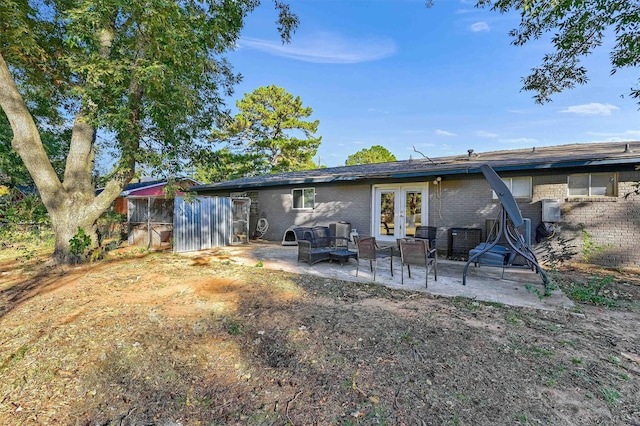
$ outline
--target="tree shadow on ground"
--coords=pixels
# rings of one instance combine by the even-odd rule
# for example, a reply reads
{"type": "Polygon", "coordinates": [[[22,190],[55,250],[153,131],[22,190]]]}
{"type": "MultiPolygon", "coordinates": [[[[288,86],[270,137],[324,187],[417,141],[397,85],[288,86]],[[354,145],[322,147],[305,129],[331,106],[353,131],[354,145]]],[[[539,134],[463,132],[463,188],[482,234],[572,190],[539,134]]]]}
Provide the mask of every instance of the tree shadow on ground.
{"type": "MultiPolygon", "coordinates": [[[[69,282],[66,278],[72,270],[75,274],[79,270],[89,270],[97,268],[107,268],[112,265],[132,258],[128,256],[100,261],[100,264],[87,263],[74,266],[51,266],[36,260],[30,261],[18,266],[13,263],[0,266],[0,272],[5,273],[12,270],[13,274],[7,275],[5,279],[0,279],[0,319],[21,304],[26,302],[34,297],[54,291],[65,286],[69,282]]],[[[135,258],[140,259],[149,256],[149,252],[135,254],[135,258]]]]}

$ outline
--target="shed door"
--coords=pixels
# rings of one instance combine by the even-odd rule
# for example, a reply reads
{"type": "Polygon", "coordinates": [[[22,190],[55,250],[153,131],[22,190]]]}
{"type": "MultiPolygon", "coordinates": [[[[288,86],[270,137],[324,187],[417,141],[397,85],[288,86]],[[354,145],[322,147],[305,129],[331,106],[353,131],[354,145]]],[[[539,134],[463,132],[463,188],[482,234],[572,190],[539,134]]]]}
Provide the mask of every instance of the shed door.
{"type": "Polygon", "coordinates": [[[244,243],[249,243],[249,223],[251,199],[242,197],[244,198],[232,198],[233,208],[233,237],[232,242],[233,244],[244,243]]]}
{"type": "Polygon", "coordinates": [[[188,200],[183,197],[176,197],[174,212],[174,252],[180,252],[195,251],[230,245],[233,233],[233,211],[231,198],[221,197],[198,197],[188,200]]]}

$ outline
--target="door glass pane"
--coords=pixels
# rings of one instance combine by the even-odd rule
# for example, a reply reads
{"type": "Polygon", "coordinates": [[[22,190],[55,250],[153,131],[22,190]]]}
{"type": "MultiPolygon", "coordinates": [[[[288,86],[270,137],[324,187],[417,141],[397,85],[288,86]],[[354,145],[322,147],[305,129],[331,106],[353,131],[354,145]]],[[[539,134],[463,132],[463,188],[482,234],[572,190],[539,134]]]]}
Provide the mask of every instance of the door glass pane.
{"type": "Polygon", "coordinates": [[[415,231],[417,226],[421,226],[422,212],[422,193],[419,191],[407,191],[405,194],[406,203],[405,210],[406,223],[405,221],[405,234],[407,237],[411,237],[415,236],[415,231]]]}
{"type": "Polygon", "coordinates": [[[395,192],[381,192],[380,197],[380,226],[379,235],[394,235],[395,205],[395,192]]]}

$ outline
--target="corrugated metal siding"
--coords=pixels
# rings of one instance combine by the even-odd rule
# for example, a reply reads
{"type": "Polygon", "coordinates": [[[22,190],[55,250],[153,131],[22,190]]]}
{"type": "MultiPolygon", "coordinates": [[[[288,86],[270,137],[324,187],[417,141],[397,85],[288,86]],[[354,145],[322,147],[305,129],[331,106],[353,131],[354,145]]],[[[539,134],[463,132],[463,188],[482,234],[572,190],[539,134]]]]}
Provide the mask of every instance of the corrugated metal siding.
{"type": "Polygon", "coordinates": [[[197,197],[190,202],[181,197],[176,197],[174,212],[174,252],[198,251],[215,247],[227,246],[231,244],[233,216],[232,203],[230,198],[216,197],[197,197]]]}

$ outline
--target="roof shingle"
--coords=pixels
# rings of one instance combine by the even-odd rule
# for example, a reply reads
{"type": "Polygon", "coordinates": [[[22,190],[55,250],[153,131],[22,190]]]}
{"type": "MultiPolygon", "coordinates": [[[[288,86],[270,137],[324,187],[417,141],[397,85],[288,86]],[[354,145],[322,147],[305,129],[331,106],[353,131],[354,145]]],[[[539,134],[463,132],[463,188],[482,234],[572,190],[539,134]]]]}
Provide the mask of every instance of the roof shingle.
{"type": "Polygon", "coordinates": [[[525,170],[539,168],[574,167],[599,164],[620,164],[640,162],[640,141],[632,142],[616,142],[577,144],[475,153],[470,150],[468,154],[435,158],[423,158],[392,162],[327,168],[243,178],[229,181],[195,186],[191,190],[200,191],[240,189],[307,183],[315,183],[393,178],[397,179],[422,176],[433,176],[443,174],[480,173],[479,166],[488,163],[495,171],[514,170],[525,170]]]}

